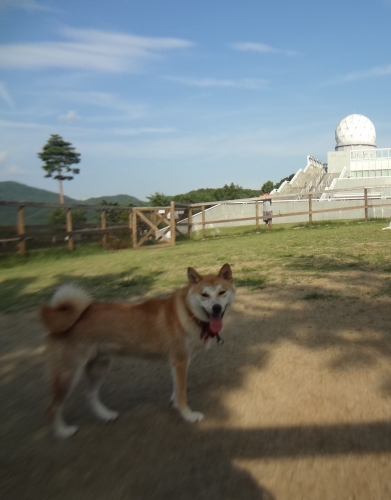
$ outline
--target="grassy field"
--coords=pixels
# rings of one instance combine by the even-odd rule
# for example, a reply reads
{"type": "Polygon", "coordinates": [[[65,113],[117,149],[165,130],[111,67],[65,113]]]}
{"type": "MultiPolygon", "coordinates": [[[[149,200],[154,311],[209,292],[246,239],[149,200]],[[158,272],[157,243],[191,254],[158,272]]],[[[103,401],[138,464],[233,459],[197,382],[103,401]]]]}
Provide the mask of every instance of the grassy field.
{"type": "Polygon", "coordinates": [[[81,247],[71,254],[62,249],[0,258],[0,443],[0,498],[24,500],[106,500],[148,499],[213,500],[387,500],[391,498],[391,270],[390,231],[381,231],[389,222],[379,220],[368,222],[345,222],[281,228],[256,233],[249,228],[241,228],[242,233],[198,241],[182,241],[170,248],[108,252],[98,247],[81,247]],[[233,309],[224,317],[223,347],[214,343],[191,363],[188,382],[190,408],[205,413],[205,419],[196,425],[185,424],[167,403],[173,389],[168,361],[152,363],[148,360],[117,358],[102,389],[102,401],[121,415],[117,422],[108,425],[94,420],[85,402],[85,381],[80,384],[67,402],[65,411],[68,422],[81,426],[76,436],[62,443],[53,439],[44,411],[49,399],[44,332],[35,306],[49,298],[55,287],[64,282],[81,283],[99,299],[137,300],[141,296],[166,293],[186,281],[186,269],[190,265],[202,272],[215,272],[225,262],[231,263],[238,289],[233,309]]]}
{"type": "MultiPolygon", "coordinates": [[[[376,220],[367,223],[361,222],[324,223],[312,226],[290,226],[267,231],[263,228],[257,233],[250,228],[234,228],[224,236],[208,238],[201,241],[181,241],[173,248],[155,248],[138,251],[128,250],[109,252],[94,246],[78,247],[72,254],[63,249],[33,252],[26,256],[0,256],[0,312],[10,312],[36,306],[48,298],[59,284],[70,282],[80,284],[92,292],[98,300],[128,299],[156,293],[164,293],[186,282],[186,268],[191,265],[201,272],[215,272],[222,263],[228,262],[232,265],[237,285],[254,291],[277,283],[298,284],[310,281],[314,285],[321,279],[330,274],[356,270],[371,273],[378,271],[390,274],[390,282],[383,292],[390,295],[391,288],[390,231],[380,231],[389,221],[376,220]]],[[[335,294],[315,291],[309,293],[307,299],[335,298],[335,294]]]]}

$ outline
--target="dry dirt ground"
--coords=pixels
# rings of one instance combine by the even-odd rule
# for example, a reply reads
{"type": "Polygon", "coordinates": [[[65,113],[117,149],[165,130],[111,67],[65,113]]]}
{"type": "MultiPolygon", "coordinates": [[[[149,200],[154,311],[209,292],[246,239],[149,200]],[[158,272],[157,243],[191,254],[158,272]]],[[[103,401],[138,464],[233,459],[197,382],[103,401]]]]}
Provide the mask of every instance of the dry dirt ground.
{"type": "Polygon", "coordinates": [[[67,419],[80,425],[79,432],[70,440],[59,442],[52,437],[43,413],[48,397],[42,332],[35,310],[1,317],[0,397],[1,403],[0,497],[6,499],[70,499],[74,500],[105,499],[247,499],[310,500],[391,499],[391,297],[380,292],[387,285],[385,277],[352,271],[307,284],[281,284],[256,291],[240,288],[234,309],[227,319],[223,332],[224,346],[215,346],[192,362],[189,379],[189,397],[192,408],[205,413],[205,419],[195,426],[183,422],[168,404],[171,388],[170,373],[167,364],[117,359],[102,390],[102,399],[108,406],[121,412],[119,420],[107,425],[94,421],[83,399],[83,384],[74,392],[67,405],[67,419]],[[319,300],[304,300],[310,294],[319,300]]]}

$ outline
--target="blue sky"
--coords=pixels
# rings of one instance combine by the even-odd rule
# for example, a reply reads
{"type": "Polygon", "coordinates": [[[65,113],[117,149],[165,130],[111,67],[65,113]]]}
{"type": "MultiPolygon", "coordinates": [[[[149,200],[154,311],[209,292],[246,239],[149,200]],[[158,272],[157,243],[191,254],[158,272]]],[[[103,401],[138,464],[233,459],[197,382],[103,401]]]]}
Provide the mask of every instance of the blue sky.
{"type": "Polygon", "coordinates": [[[266,180],[276,181],[304,167],[308,153],[326,162],[327,152],[334,149],[334,129],[342,118],[353,113],[365,114],[376,126],[378,147],[391,147],[391,0],[274,1],[250,0],[116,0],[111,2],[94,0],[0,0],[0,181],[12,180],[55,191],[58,187],[53,179],[46,179],[37,155],[51,134],[59,134],[81,153],[80,174],[64,185],[65,193],[79,199],[102,195],[131,194],[142,199],[156,191],[175,194],[203,187],[218,187],[231,182],[258,190],[266,180]]]}

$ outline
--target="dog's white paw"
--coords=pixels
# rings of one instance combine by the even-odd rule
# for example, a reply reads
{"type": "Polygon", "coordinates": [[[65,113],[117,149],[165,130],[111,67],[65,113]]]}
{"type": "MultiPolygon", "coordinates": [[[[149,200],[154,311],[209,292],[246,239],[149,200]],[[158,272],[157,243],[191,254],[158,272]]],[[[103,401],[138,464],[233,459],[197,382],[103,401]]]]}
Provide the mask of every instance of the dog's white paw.
{"type": "Polygon", "coordinates": [[[102,420],[106,422],[108,422],[113,421],[117,419],[119,415],[119,413],[113,410],[107,409],[109,408],[105,408],[100,410],[99,414],[97,414],[97,417],[102,420]]]}
{"type": "Polygon", "coordinates": [[[77,432],[78,428],[77,426],[70,426],[62,425],[60,426],[56,426],[55,429],[55,433],[56,437],[60,439],[64,439],[68,438],[72,436],[77,432]]]}
{"type": "Polygon", "coordinates": [[[109,422],[114,420],[118,418],[119,413],[113,410],[111,410],[104,405],[99,401],[93,401],[92,408],[94,413],[96,417],[105,422],[109,422]]]}
{"type": "Polygon", "coordinates": [[[200,421],[204,418],[204,414],[203,413],[190,410],[191,409],[187,407],[183,410],[181,410],[181,414],[184,419],[188,422],[193,423],[200,421]]]}

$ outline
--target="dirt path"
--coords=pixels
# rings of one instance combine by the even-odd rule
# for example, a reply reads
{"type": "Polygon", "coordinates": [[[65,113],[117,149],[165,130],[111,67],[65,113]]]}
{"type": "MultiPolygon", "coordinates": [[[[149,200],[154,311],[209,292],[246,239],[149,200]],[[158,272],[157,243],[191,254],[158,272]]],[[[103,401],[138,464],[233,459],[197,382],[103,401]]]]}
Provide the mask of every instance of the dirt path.
{"type": "Polygon", "coordinates": [[[224,346],[215,346],[204,355],[195,359],[190,369],[189,392],[191,407],[205,413],[206,419],[194,427],[185,423],[168,406],[171,384],[167,364],[128,360],[117,360],[103,389],[102,400],[122,414],[117,422],[107,425],[94,421],[84,403],[82,386],[68,402],[67,419],[80,425],[79,434],[66,442],[57,442],[52,438],[43,414],[48,399],[41,328],[34,312],[1,317],[0,395],[1,405],[0,497],[7,499],[99,499],[276,499],[280,500],[313,499],[391,499],[391,301],[389,296],[377,295],[378,283],[352,272],[339,282],[337,277],[317,283],[316,292],[325,294],[323,299],[303,300],[316,290],[310,285],[281,285],[254,292],[239,290],[237,303],[223,330],[224,346]]]}

